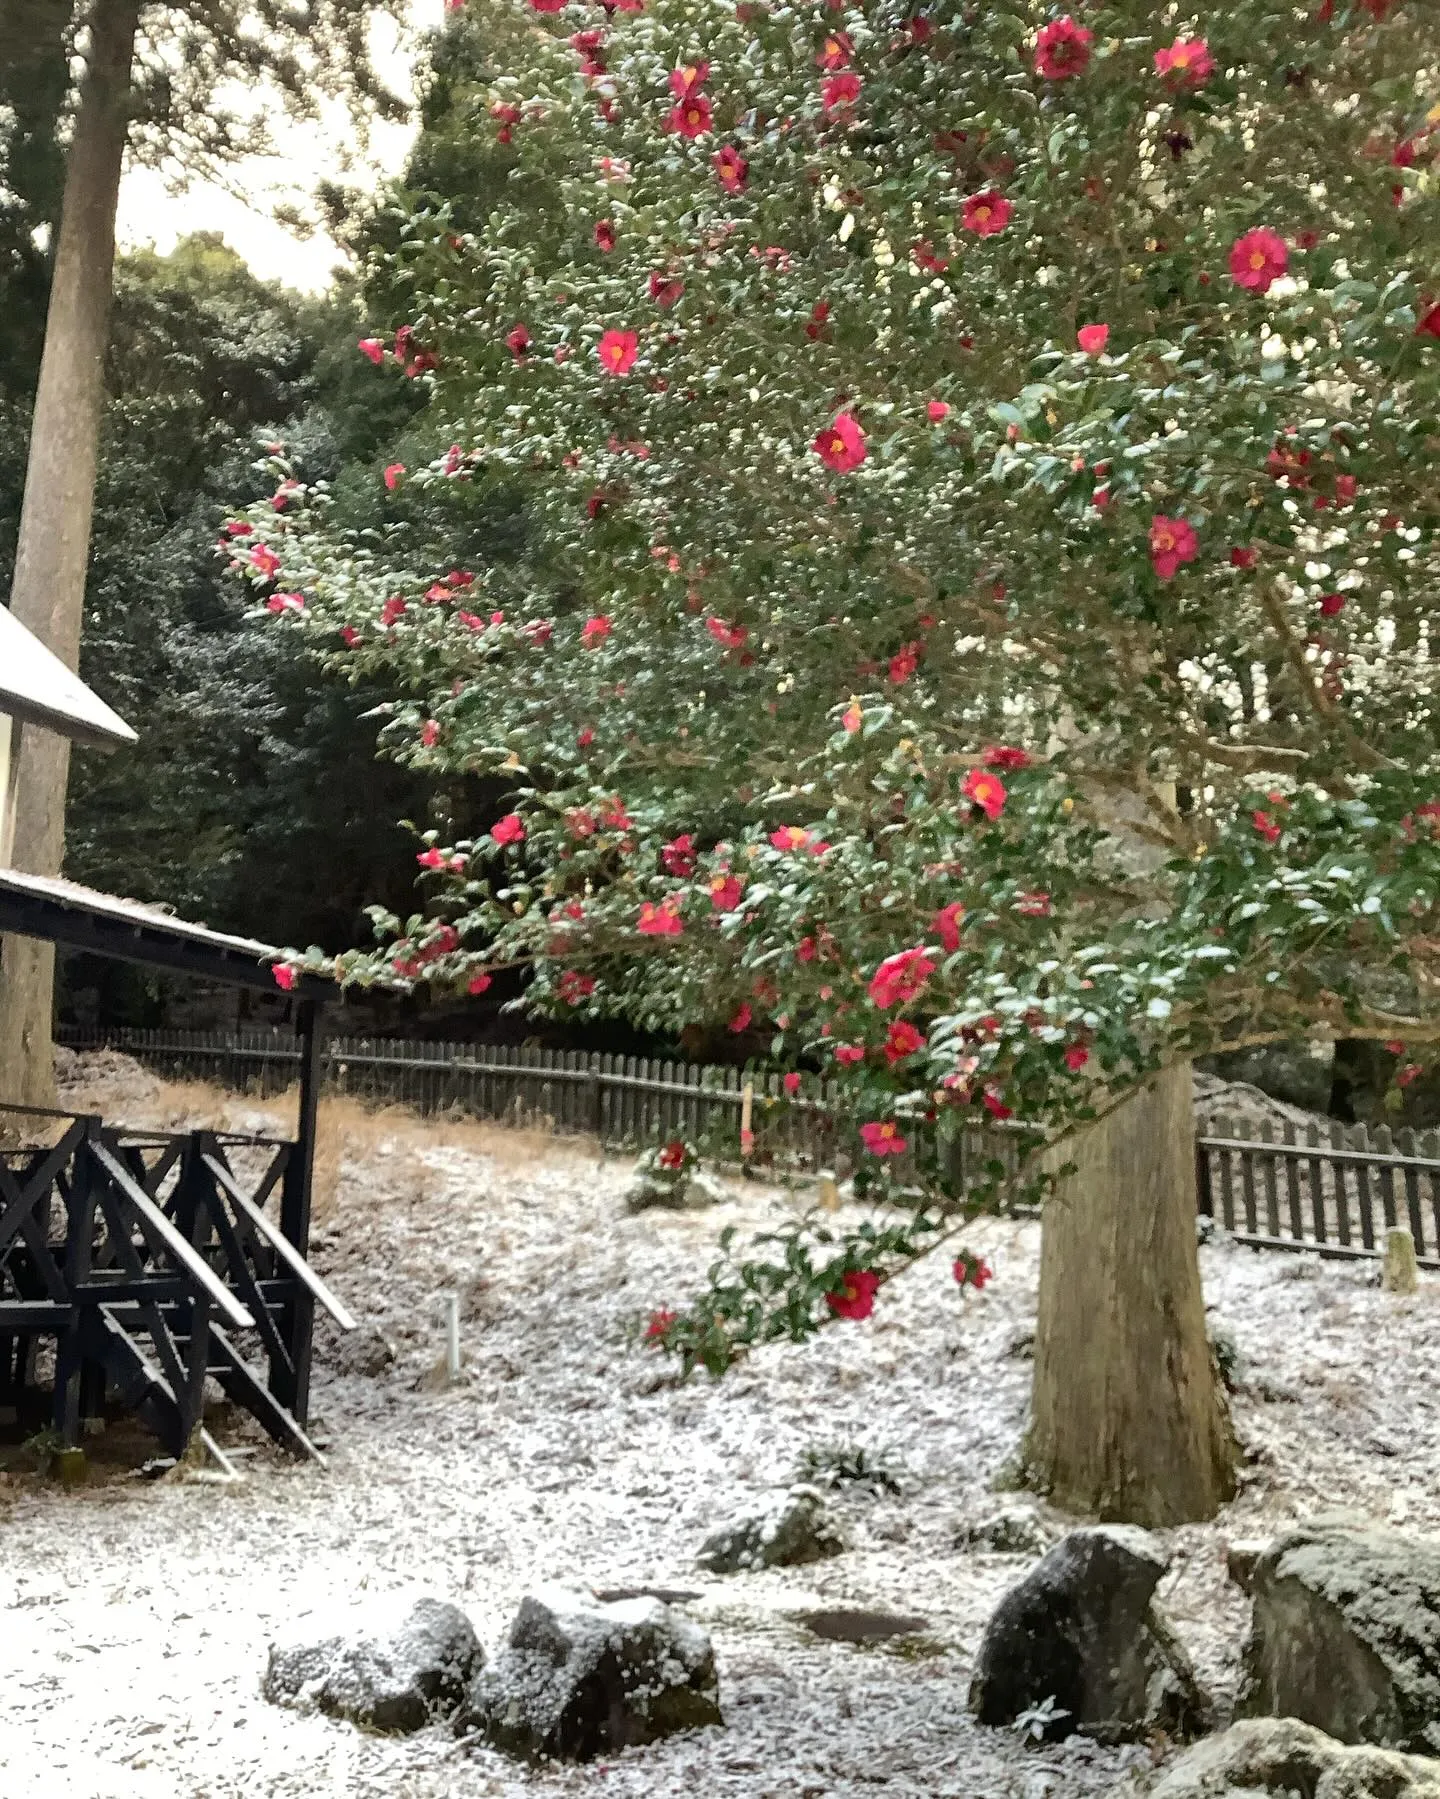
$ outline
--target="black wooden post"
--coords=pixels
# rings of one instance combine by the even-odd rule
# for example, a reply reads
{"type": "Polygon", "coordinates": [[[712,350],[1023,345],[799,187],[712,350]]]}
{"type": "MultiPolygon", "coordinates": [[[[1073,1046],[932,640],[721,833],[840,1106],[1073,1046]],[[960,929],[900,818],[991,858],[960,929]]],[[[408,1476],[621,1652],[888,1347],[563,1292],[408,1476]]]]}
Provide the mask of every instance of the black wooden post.
{"type": "Polygon", "coordinates": [[[62,1449],[74,1449],[80,1445],[82,1412],[82,1377],[84,1372],[85,1304],[76,1297],[76,1288],[88,1280],[91,1270],[94,1211],[89,1145],[99,1130],[99,1119],[86,1120],[85,1139],[77,1145],[69,1191],[65,1195],[68,1214],[63,1277],[68,1301],[67,1315],[57,1334],[53,1424],[62,1449]]]}
{"type": "MultiPolygon", "coordinates": [[[[297,1028],[301,1044],[299,1107],[296,1139],[285,1172],[281,1201],[281,1228],[284,1235],[302,1255],[308,1255],[312,1185],[314,1169],[319,1102],[325,1051],[322,1002],[309,997],[301,1000],[297,1028]]],[[[314,1299],[297,1281],[287,1314],[284,1332],[293,1370],[272,1372],[271,1390],[300,1424],[307,1420],[313,1339],[314,1299]]]]}

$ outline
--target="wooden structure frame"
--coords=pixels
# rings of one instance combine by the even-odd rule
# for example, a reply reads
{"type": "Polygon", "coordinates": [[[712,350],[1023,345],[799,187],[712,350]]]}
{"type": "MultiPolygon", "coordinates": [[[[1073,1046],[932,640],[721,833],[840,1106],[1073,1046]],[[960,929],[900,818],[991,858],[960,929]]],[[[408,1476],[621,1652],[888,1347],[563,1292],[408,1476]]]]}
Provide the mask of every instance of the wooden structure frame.
{"type": "MultiPolygon", "coordinates": [[[[142,1415],[173,1454],[180,1455],[200,1423],[207,1375],[254,1415],[276,1440],[300,1454],[317,1454],[306,1433],[315,1311],[321,1306],[346,1330],[355,1320],[307,1262],[327,982],[303,975],[297,981],[300,1099],[296,1137],[290,1141],[207,1130],[180,1134],[115,1127],[94,1116],[1,1105],[0,1113],[42,1126],[53,1141],[0,1152],[0,1404],[31,1404],[44,1378],[44,1342],[54,1340],[53,1423],[63,1447],[78,1446],[86,1417],[97,1416],[111,1391],[142,1415]],[[236,1337],[253,1332],[268,1368],[258,1371],[236,1337]]],[[[157,910],[65,882],[0,868],[0,931],[274,993],[275,948],[213,931],[157,910]]]]}

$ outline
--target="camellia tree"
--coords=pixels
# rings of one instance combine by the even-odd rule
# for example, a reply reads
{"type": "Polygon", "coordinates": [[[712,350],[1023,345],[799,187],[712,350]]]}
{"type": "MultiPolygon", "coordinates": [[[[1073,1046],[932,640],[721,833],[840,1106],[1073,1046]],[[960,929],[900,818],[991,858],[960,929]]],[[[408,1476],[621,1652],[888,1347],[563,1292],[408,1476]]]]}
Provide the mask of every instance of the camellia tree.
{"type": "Polygon", "coordinates": [[[710,1019],[773,1030],[773,1056],[849,1082],[860,1225],[817,1212],[744,1257],[728,1244],[701,1296],[651,1323],[659,1344],[718,1371],[750,1344],[884,1307],[886,1281],[946,1243],[962,1283],[985,1276],[955,1235],[1002,1187],[1001,1161],[957,1192],[947,1145],[979,1124],[1013,1133],[1032,1190],[1061,1190],[1046,1216],[1030,1467],[1063,1504],[1159,1523],[1209,1513],[1231,1489],[1233,1446],[1206,1345],[1194,1243],[1189,1057],[1211,1049],[1306,1035],[1401,1039],[1415,1056],[1440,1033],[1440,784],[1434,703],[1440,377],[1440,77],[1426,8],[1385,1],[1236,0],[1207,14],[1124,1],[1065,15],[1026,0],[828,7],[717,0],[514,1],[509,58],[470,97],[512,162],[517,204],[464,231],[437,200],[414,206],[386,279],[407,284],[409,314],[361,344],[384,378],[434,382],[437,456],[424,468],[387,467],[389,485],[489,482],[524,497],[525,549],[487,570],[444,570],[402,529],[339,533],[319,490],[234,522],[233,550],[277,628],[307,634],[347,673],[394,684],[383,748],[421,768],[508,774],[514,802],[479,839],[424,844],[430,901],[342,974],[481,990],[500,967],[527,969],[526,1004],[564,1017],[619,1013],[659,1030],[710,1019]]]}

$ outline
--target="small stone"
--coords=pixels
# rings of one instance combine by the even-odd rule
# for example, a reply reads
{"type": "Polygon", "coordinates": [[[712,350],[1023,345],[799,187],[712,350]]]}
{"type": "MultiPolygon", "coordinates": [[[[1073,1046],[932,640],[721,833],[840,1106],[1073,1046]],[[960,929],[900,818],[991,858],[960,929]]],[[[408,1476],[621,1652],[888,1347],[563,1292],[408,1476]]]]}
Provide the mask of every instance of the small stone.
{"type": "Polygon", "coordinates": [[[397,1361],[397,1348],[386,1335],[373,1325],[362,1324],[357,1329],[339,1335],[327,1358],[331,1366],[341,1374],[374,1378],[382,1374],[397,1361]]]}
{"type": "Polygon", "coordinates": [[[686,1730],[722,1723],[713,1652],[707,1632],[650,1596],[606,1605],[589,1592],[546,1586],[524,1599],[510,1630],[506,1649],[473,1681],[461,1724],[476,1728],[499,1750],[523,1760],[585,1761],[686,1730]]]}
{"type": "Polygon", "coordinates": [[[1440,1766],[1433,1762],[1368,1747],[1346,1747],[1311,1726],[1290,1717],[1243,1721],[1187,1751],[1150,1791],[1150,1799],[1280,1799],[1294,1799],[1299,1793],[1315,1799],[1440,1799],[1440,1766]]]}
{"type": "Polygon", "coordinates": [[[846,1545],[821,1493],[814,1487],[796,1484],[764,1510],[724,1525],[707,1537],[697,1557],[697,1564],[711,1573],[723,1574],[774,1566],[791,1566],[815,1562],[841,1553],[846,1545]]]}
{"type": "Polygon", "coordinates": [[[1382,1285],[1386,1291],[1401,1295],[1413,1294],[1418,1288],[1418,1266],[1413,1236],[1407,1228],[1391,1228],[1386,1234],[1382,1276],[1382,1285]]]}
{"type": "Polygon", "coordinates": [[[398,1616],[315,1641],[271,1646],[261,1689],[268,1700],[303,1710],[313,1708],[377,1730],[415,1731],[457,1708],[485,1658],[469,1620],[456,1606],[430,1598],[419,1598],[398,1616]]]}
{"type": "Polygon", "coordinates": [[[1023,1507],[1009,1507],[975,1521],[961,1524],[956,1531],[955,1546],[983,1553],[1037,1556],[1044,1554],[1049,1544],[1048,1536],[1034,1511],[1023,1507]]]}

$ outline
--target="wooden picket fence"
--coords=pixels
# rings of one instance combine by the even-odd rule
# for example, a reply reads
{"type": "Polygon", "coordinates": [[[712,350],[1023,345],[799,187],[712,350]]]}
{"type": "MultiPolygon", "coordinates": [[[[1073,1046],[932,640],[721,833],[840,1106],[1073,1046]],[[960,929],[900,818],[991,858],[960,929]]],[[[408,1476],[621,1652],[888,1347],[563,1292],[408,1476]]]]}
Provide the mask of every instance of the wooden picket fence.
{"type": "MultiPolygon", "coordinates": [[[[850,1139],[838,1085],[806,1074],[799,1095],[785,1099],[779,1074],[598,1053],[455,1043],[336,1037],[327,1043],[326,1090],[378,1104],[401,1104],[422,1113],[459,1112],[482,1119],[593,1136],[607,1147],[633,1148],[680,1136],[722,1159],[734,1159],[747,1084],[758,1151],[779,1165],[798,1169],[831,1167],[850,1139]]],[[[1400,1224],[1411,1231],[1422,1266],[1440,1267],[1440,1133],[1392,1132],[1386,1127],[1260,1123],[1202,1110],[1196,1138],[1198,1208],[1243,1243],[1344,1257],[1382,1254],[1386,1230],[1400,1224]]],[[[208,1033],[120,1029],[102,1033],[62,1032],[59,1039],[74,1050],[117,1049],[174,1078],[202,1077],[224,1087],[269,1096],[293,1084],[299,1052],[290,1036],[266,1032],[208,1033]]],[[[969,1166],[998,1158],[1013,1169],[1017,1142],[1003,1131],[977,1129],[956,1142],[952,1170],[963,1184],[969,1166]]]]}

